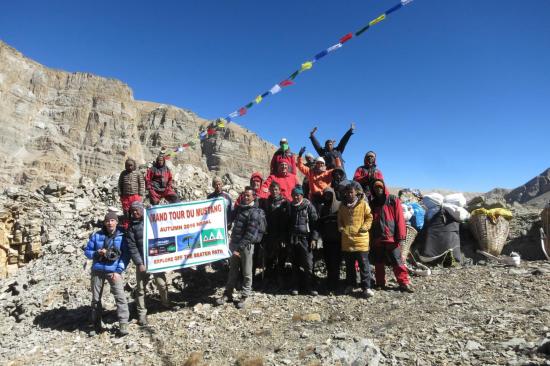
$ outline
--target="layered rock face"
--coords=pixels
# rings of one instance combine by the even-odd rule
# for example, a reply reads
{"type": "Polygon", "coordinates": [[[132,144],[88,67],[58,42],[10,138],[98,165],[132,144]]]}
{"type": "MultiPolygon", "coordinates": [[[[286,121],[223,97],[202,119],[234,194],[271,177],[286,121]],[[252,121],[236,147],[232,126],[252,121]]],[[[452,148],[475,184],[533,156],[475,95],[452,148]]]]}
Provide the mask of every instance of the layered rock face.
{"type": "Polygon", "coordinates": [[[187,149],[176,157],[177,161],[216,171],[222,174],[233,172],[244,177],[256,170],[266,171],[274,147],[254,134],[234,124],[227,126],[226,132],[200,145],[197,136],[199,128],[210,123],[192,112],[171,106],[134,100],[131,88],[117,80],[104,78],[85,73],[68,73],[47,68],[25,57],[17,51],[4,43],[0,42],[0,185],[25,184],[36,186],[52,180],[74,183],[81,177],[98,177],[121,171],[126,157],[131,157],[142,163],[152,160],[164,145],[170,149],[192,141],[197,143],[193,149],[187,149]]]}
{"type": "Polygon", "coordinates": [[[512,190],[504,196],[507,202],[510,203],[517,202],[523,204],[527,204],[541,208],[545,206],[550,200],[550,168],[549,168],[523,185],[512,190]]]}

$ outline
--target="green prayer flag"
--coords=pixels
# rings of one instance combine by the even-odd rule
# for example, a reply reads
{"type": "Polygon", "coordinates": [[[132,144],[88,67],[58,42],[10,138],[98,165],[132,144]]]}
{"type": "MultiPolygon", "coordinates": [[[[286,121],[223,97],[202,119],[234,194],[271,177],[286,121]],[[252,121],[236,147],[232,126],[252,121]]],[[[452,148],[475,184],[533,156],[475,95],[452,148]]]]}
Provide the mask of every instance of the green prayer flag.
{"type": "Polygon", "coordinates": [[[296,76],[300,73],[300,70],[298,70],[296,71],[290,75],[288,79],[293,80],[294,80],[296,76]]]}
{"type": "Polygon", "coordinates": [[[367,25],[355,33],[356,36],[358,36],[365,32],[370,26],[371,25],[367,25]]]}

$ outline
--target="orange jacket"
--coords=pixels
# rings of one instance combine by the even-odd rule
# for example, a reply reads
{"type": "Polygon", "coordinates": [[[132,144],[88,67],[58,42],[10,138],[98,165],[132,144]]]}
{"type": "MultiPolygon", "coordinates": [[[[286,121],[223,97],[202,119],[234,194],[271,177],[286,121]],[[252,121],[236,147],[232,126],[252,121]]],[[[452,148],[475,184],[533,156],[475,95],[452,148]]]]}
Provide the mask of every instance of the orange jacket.
{"type": "Polygon", "coordinates": [[[325,188],[331,186],[332,178],[332,169],[326,170],[320,173],[316,173],[314,168],[309,168],[303,164],[301,157],[297,157],[297,167],[304,175],[308,177],[310,191],[309,196],[310,200],[315,194],[323,192],[325,188]]]}

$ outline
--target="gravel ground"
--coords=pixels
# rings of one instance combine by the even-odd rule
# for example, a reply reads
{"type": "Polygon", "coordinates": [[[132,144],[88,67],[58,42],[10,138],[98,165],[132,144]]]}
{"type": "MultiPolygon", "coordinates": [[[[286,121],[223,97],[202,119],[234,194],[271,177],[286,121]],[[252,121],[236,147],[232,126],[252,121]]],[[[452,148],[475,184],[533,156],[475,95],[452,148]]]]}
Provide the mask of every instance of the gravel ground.
{"type": "MultiPolygon", "coordinates": [[[[0,361],[8,365],[79,364],[256,365],[323,365],[350,364],[352,359],[362,359],[356,364],[383,365],[550,365],[550,325],[550,262],[525,262],[518,268],[489,263],[447,269],[435,268],[432,276],[412,278],[416,293],[405,294],[392,289],[376,292],[374,297],[367,300],[359,297],[358,292],[351,295],[290,296],[284,292],[257,292],[244,310],[239,310],[231,303],[216,307],[211,304],[221,294],[227,270],[187,271],[183,275],[172,273],[171,297],[177,306],[169,311],[161,307],[152,287],[148,300],[150,305],[149,326],[140,328],[132,319],[129,335],[120,339],[116,335],[117,326],[112,297],[106,290],[104,297],[106,331],[98,336],[89,337],[88,319],[90,308],[89,269],[83,269],[83,254],[78,250],[72,253],[50,253],[21,269],[15,277],[0,281],[0,361]]],[[[133,267],[125,276],[130,302],[133,277],[133,267]]]]}

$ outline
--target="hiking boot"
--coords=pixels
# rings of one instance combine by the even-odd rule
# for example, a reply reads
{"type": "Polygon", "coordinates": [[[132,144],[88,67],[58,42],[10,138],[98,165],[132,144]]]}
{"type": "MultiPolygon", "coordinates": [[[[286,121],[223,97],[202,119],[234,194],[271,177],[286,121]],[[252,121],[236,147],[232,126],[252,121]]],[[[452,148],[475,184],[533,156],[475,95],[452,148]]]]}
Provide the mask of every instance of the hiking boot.
{"type": "Polygon", "coordinates": [[[349,295],[353,293],[353,286],[348,286],[350,285],[346,286],[343,292],[345,295],[349,295]]]}
{"type": "Polygon", "coordinates": [[[308,290],[306,293],[311,296],[318,296],[318,292],[315,290],[308,290]]]}
{"type": "Polygon", "coordinates": [[[97,336],[97,335],[101,334],[103,330],[101,326],[101,324],[95,324],[88,334],[91,337],[97,336]]]}
{"type": "Polygon", "coordinates": [[[364,289],[362,293],[364,298],[370,298],[374,296],[374,291],[370,289],[364,289]]]}
{"type": "Polygon", "coordinates": [[[299,293],[300,292],[296,289],[292,289],[294,290],[291,290],[291,295],[293,296],[297,296],[299,293]]]}
{"type": "Polygon", "coordinates": [[[384,284],[382,285],[375,285],[375,290],[380,291],[384,291],[388,289],[386,285],[384,284]]]}
{"type": "Polygon", "coordinates": [[[246,305],[246,300],[247,302],[248,297],[244,296],[237,302],[236,307],[239,309],[244,309],[246,305]]]}
{"type": "Polygon", "coordinates": [[[120,338],[121,337],[125,336],[129,334],[128,325],[128,323],[120,323],[119,326],[119,330],[118,334],[120,338]]]}
{"type": "Polygon", "coordinates": [[[224,294],[222,297],[218,298],[215,302],[218,306],[222,305],[228,302],[232,302],[233,300],[232,296],[231,296],[224,294]]]}
{"type": "Polygon", "coordinates": [[[173,310],[175,306],[173,305],[175,304],[170,301],[165,301],[167,302],[161,302],[161,305],[164,309],[169,310],[173,310]]]}
{"type": "Polygon", "coordinates": [[[138,321],[138,325],[143,326],[149,325],[148,324],[147,316],[145,315],[141,315],[140,317],[139,315],[138,321]]]}
{"type": "Polygon", "coordinates": [[[402,292],[410,293],[414,293],[414,290],[410,284],[406,284],[408,285],[401,285],[399,286],[399,290],[402,292]]]}

